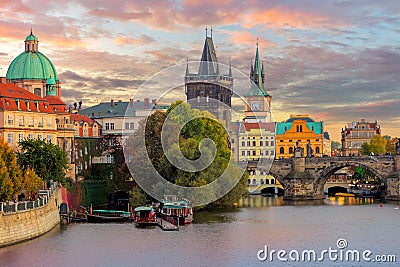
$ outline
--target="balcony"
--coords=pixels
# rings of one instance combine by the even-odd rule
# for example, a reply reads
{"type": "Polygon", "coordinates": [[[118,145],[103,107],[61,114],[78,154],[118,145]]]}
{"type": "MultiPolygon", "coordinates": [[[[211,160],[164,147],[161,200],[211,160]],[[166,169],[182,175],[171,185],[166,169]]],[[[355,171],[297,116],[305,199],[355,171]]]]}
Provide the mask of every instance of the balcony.
{"type": "Polygon", "coordinates": [[[74,129],[74,125],[72,124],[57,124],[57,130],[70,130],[75,131],[74,129]]]}

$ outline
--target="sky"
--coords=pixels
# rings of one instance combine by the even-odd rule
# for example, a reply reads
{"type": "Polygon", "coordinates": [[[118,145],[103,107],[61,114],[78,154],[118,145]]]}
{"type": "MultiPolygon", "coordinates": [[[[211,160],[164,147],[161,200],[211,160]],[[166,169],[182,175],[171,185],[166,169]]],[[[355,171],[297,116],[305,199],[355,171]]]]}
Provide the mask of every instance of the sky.
{"type": "Polygon", "coordinates": [[[25,38],[32,28],[34,33],[39,39],[39,50],[49,58],[55,66],[62,85],[62,98],[68,105],[82,100],[84,107],[115,99],[127,101],[145,81],[164,69],[188,61],[200,60],[207,25],[209,34],[212,25],[214,43],[219,62],[225,64],[231,60],[232,67],[248,76],[251,62],[255,56],[256,43],[258,38],[260,56],[265,66],[267,91],[272,95],[272,112],[276,121],[284,121],[291,114],[309,114],[315,121],[323,121],[333,141],[340,141],[340,131],[346,124],[363,119],[379,122],[383,135],[400,136],[400,5],[399,1],[351,0],[297,1],[279,0],[224,0],[163,1],[159,0],[138,1],[106,0],[65,1],[31,0],[0,0],[0,74],[5,77],[10,62],[23,51],[25,38]]]}

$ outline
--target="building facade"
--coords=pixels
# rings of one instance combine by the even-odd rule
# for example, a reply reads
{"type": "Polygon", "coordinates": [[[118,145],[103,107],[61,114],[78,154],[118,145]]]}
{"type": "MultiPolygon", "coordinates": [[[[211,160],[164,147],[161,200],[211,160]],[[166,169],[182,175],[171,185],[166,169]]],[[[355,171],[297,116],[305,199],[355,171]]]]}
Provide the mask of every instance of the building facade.
{"type": "Polygon", "coordinates": [[[376,120],[373,122],[369,122],[364,119],[360,119],[362,121],[349,123],[343,130],[343,127],[341,133],[342,151],[341,149],[342,156],[359,155],[361,147],[365,142],[369,142],[374,135],[382,133],[381,132],[380,126],[376,120]]]}
{"type": "Polygon", "coordinates": [[[203,111],[206,110],[210,112],[220,121],[224,122],[226,127],[231,121],[231,101],[233,85],[233,79],[231,69],[229,69],[229,73],[225,74],[220,73],[216,54],[212,37],[206,36],[205,44],[204,45],[200,65],[197,73],[191,73],[189,69],[189,65],[187,65],[185,76],[185,92],[188,102],[192,108],[198,109],[203,111]]]}
{"type": "Polygon", "coordinates": [[[313,156],[320,157],[324,155],[324,145],[325,134],[324,133],[324,123],[315,121],[306,114],[301,115],[290,115],[289,119],[283,122],[276,122],[276,158],[289,158],[293,157],[296,146],[297,147],[301,148],[304,156],[313,156]]]}

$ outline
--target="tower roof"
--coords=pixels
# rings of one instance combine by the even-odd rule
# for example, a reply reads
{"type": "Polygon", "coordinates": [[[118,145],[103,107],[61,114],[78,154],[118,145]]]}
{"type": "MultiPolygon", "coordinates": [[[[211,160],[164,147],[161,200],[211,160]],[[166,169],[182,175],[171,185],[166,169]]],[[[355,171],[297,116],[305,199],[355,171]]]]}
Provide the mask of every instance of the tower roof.
{"type": "Polygon", "coordinates": [[[203,49],[198,75],[213,75],[218,74],[218,71],[217,58],[213,42],[212,37],[206,37],[205,43],[203,49]]]}
{"type": "Polygon", "coordinates": [[[25,41],[38,41],[38,39],[34,34],[33,36],[32,30],[32,28],[30,34],[26,37],[25,41]]]}
{"type": "Polygon", "coordinates": [[[262,62],[260,61],[258,45],[258,41],[257,40],[256,51],[256,55],[254,63],[254,68],[252,64],[251,67],[250,74],[250,78],[253,82],[250,89],[249,95],[269,96],[264,87],[264,81],[265,77],[264,70],[264,66],[262,62]]]}

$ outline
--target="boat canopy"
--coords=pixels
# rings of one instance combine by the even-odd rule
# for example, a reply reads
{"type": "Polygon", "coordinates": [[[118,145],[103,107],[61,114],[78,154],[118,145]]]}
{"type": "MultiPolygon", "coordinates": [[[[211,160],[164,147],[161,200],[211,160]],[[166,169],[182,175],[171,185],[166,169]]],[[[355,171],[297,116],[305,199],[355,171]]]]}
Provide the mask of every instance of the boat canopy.
{"type": "Polygon", "coordinates": [[[141,206],[137,207],[133,210],[136,212],[145,211],[151,211],[152,209],[151,207],[141,206]]]}

